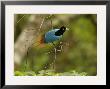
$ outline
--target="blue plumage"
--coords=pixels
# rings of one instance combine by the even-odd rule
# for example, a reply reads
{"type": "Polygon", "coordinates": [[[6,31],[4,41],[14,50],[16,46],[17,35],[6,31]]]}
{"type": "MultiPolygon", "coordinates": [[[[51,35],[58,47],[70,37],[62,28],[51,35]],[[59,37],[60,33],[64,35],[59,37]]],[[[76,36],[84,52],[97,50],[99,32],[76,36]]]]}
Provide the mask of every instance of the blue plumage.
{"type": "Polygon", "coordinates": [[[45,38],[44,36],[45,43],[49,43],[59,40],[62,36],[63,35],[57,36],[55,35],[55,31],[56,32],[61,29],[53,29],[55,30],[51,30],[46,33],[45,34],[45,38]]]}

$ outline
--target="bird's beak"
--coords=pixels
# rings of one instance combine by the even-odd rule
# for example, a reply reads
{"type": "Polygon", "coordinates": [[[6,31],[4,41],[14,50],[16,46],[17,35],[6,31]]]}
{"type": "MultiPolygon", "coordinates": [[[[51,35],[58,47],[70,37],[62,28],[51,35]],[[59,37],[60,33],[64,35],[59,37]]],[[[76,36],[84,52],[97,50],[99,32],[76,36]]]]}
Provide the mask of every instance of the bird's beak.
{"type": "Polygon", "coordinates": [[[69,31],[69,28],[66,28],[67,31],[69,31]]]}

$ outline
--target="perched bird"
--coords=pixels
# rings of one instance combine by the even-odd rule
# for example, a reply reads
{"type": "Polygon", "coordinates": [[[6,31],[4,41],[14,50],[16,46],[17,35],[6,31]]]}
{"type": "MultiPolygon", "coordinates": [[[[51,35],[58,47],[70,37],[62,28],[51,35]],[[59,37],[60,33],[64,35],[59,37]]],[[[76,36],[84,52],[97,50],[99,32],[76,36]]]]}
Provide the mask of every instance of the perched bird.
{"type": "Polygon", "coordinates": [[[60,39],[60,38],[62,38],[62,36],[66,30],[70,30],[67,28],[63,26],[58,29],[53,29],[45,33],[45,34],[39,36],[38,39],[36,40],[36,43],[35,46],[37,46],[39,44],[40,46],[43,46],[44,44],[46,44],[46,43],[52,43],[60,39]],[[37,45],[36,44],[37,44],[37,45]]]}
{"type": "MultiPolygon", "coordinates": [[[[60,39],[61,37],[62,39],[62,36],[66,30],[70,30],[69,29],[63,26],[58,29],[53,29],[49,31],[42,35],[39,35],[36,40],[35,43],[32,44],[31,47],[28,48],[27,53],[27,57],[29,53],[29,50],[32,49],[30,48],[35,46],[38,47],[45,47],[45,44],[50,43],[53,43],[53,45],[55,44],[52,42],[54,42],[60,39]]],[[[26,59],[26,63],[27,65],[27,61],[26,59]]]]}
{"type": "Polygon", "coordinates": [[[45,33],[44,42],[45,43],[51,43],[60,39],[66,30],[67,28],[63,26],[59,29],[53,29],[45,33]]]}

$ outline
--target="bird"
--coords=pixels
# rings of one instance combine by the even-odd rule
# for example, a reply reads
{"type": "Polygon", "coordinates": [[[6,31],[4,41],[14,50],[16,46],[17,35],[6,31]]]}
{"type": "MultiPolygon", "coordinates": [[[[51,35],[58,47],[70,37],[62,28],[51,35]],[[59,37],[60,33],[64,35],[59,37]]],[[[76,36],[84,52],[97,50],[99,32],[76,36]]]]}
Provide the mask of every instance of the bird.
{"type": "MultiPolygon", "coordinates": [[[[48,31],[42,35],[40,35],[37,37],[35,38],[37,38],[35,42],[35,43],[32,44],[32,47],[36,47],[34,46],[39,47],[41,48],[46,46],[44,45],[50,43],[51,43],[55,46],[54,42],[60,40],[61,39],[63,35],[66,30],[70,30],[64,26],[60,26],[62,27],[54,29],[48,31]]],[[[27,51],[27,57],[29,53],[29,51],[31,47],[29,47],[27,51]]],[[[26,59],[26,63],[27,65],[27,61],[26,59]]]]}
{"type": "Polygon", "coordinates": [[[42,35],[41,35],[38,37],[37,38],[35,43],[34,46],[36,46],[40,45],[40,47],[44,47],[45,44],[52,43],[54,46],[54,42],[60,40],[61,39],[63,35],[66,30],[70,30],[64,26],[59,27],[61,28],[57,28],[50,30],[42,35]]]}
{"type": "Polygon", "coordinates": [[[62,39],[62,36],[66,30],[67,28],[63,26],[59,29],[53,29],[45,33],[44,42],[45,43],[51,43],[60,39],[61,37],[62,39]]]}

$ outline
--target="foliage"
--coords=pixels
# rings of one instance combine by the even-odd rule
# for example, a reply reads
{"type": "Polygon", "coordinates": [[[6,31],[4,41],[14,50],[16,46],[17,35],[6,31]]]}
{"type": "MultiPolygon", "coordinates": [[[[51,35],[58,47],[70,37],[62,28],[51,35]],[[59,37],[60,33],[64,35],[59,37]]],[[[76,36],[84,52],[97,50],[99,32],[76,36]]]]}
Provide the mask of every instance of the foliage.
{"type": "Polygon", "coordinates": [[[38,73],[36,73],[32,71],[27,72],[15,71],[15,76],[87,76],[87,73],[84,72],[80,73],[77,72],[73,70],[73,71],[66,72],[62,73],[57,73],[53,70],[40,70],[42,71],[38,71],[38,73]]]}

